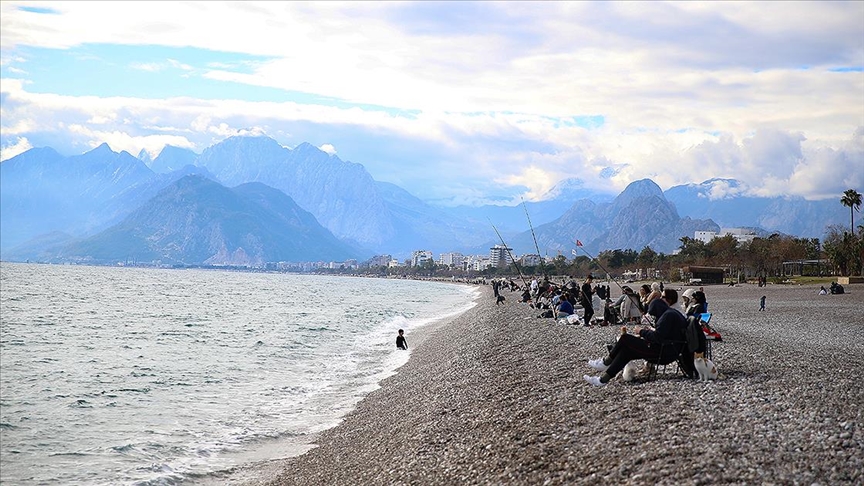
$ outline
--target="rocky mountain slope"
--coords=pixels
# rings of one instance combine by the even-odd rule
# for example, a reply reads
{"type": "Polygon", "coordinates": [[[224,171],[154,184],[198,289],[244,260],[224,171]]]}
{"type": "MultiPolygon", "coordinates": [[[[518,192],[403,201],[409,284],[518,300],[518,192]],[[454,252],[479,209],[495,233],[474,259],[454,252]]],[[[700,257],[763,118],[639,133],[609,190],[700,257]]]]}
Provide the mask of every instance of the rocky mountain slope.
{"type": "Polygon", "coordinates": [[[100,233],[62,248],[57,257],[67,260],[102,263],[121,261],[154,261],[171,264],[242,265],[257,266],[268,262],[338,260],[355,257],[358,253],[318,224],[314,217],[283,193],[260,183],[246,183],[230,189],[201,176],[186,176],[164,189],[118,224],[100,233]]]}

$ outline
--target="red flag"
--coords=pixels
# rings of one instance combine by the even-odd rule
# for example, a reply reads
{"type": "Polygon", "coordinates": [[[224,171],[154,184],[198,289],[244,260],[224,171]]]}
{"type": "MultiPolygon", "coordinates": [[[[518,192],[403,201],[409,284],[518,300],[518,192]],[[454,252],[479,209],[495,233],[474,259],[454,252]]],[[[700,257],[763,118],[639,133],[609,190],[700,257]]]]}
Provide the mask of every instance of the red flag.
{"type": "Polygon", "coordinates": [[[576,242],[576,246],[579,247],[583,246],[583,245],[581,241],[577,239],[576,242]]]}

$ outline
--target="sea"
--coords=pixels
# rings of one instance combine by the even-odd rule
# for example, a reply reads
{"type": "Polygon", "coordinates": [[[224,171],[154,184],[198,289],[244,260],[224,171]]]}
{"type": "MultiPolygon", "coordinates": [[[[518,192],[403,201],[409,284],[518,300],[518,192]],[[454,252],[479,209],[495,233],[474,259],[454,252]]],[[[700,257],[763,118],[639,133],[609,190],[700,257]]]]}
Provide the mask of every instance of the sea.
{"type": "Polygon", "coordinates": [[[1,262],[0,267],[0,483],[12,485],[151,485],[194,484],[243,466],[301,454],[310,448],[316,434],[337,424],[363,398],[409,359],[413,330],[471,309],[479,292],[476,287],[445,282],[196,269],[166,269],[30,264],[1,262]],[[404,329],[410,350],[396,350],[397,329],[404,329]]]}

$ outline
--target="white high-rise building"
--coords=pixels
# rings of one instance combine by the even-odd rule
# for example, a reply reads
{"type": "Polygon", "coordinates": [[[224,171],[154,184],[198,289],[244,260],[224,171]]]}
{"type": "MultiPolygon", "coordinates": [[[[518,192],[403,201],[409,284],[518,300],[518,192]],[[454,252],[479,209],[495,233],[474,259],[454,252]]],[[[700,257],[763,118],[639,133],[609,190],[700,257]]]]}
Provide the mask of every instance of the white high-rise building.
{"type": "Polygon", "coordinates": [[[431,251],[423,250],[417,250],[412,252],[412,256],[411,263],[412,266],[421,266],[425,261],[433,259],[433,255],[431,251]]]}
{"type": "Polygon", "coordinates": [[[491,266],[498,268],[503,268],[513,262],[510,256],[512,249],[501,245],[496,245],[491,248],[489,257],[491,266]]]}

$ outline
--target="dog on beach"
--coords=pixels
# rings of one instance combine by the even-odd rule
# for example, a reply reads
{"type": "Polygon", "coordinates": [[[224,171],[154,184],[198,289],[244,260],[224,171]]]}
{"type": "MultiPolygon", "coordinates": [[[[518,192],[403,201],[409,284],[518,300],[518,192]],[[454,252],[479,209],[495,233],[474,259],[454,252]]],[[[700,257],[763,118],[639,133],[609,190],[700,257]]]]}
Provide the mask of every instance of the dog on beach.
{"type": "Polygon", "coordinates": [[[497,299],[496,300],[496,305],[500,305],[500,304],[505,302],[505,297],[502,295],[498,295],[497,299]]]}
{"type": "Polygon", "coordinates": [[[705,381],[717,379],[718,375],[718,372],[716,367],[712,361],[704,357],[704,353],[694,353],[694,366],[698,373],[700,381],[705,381]]]}

